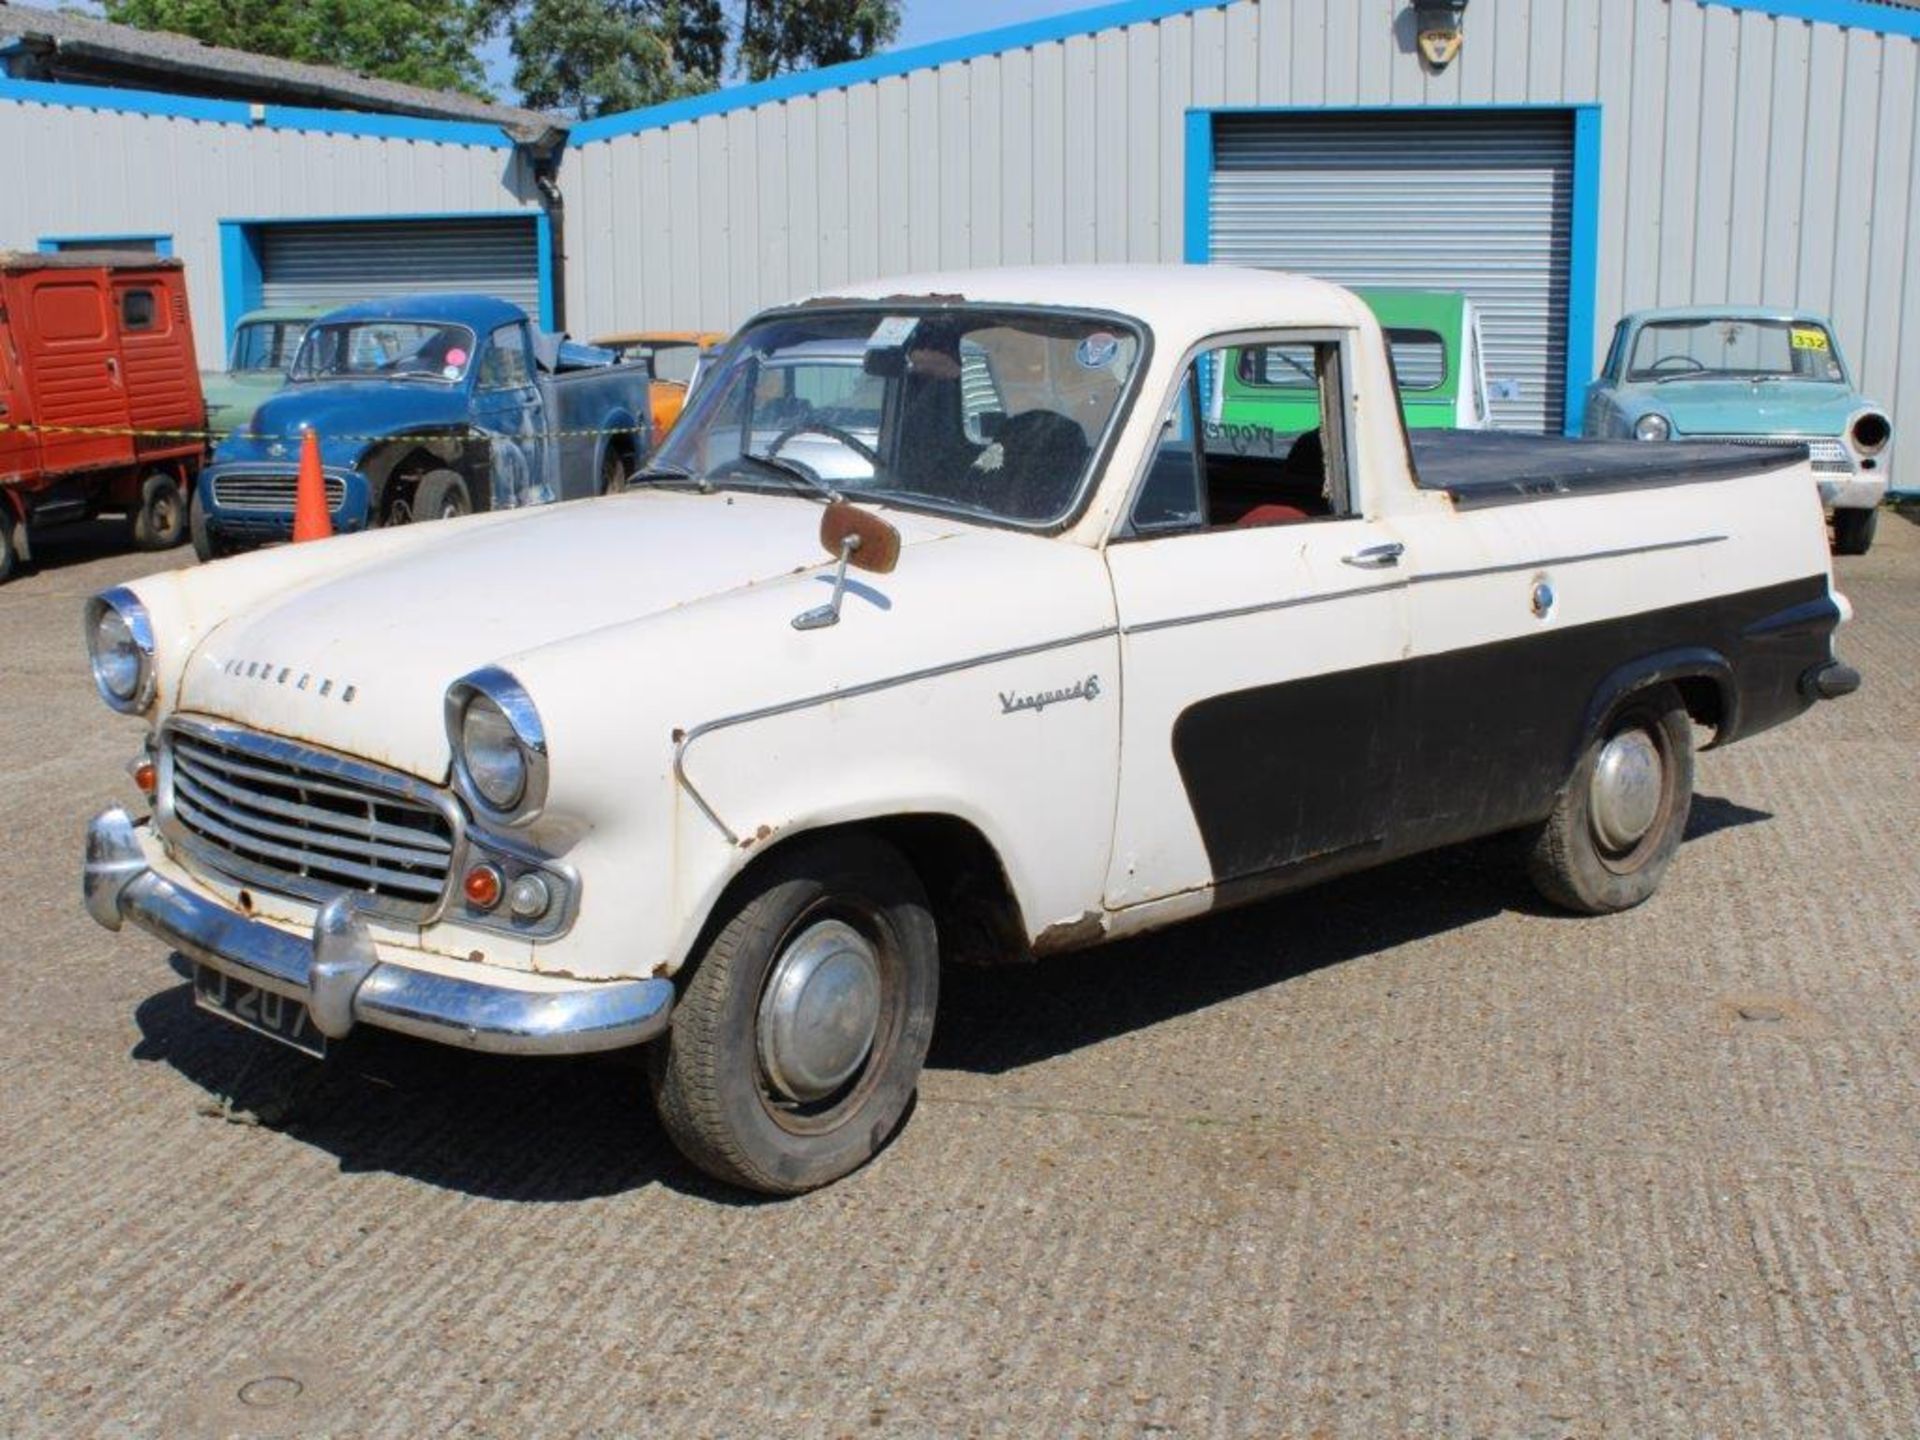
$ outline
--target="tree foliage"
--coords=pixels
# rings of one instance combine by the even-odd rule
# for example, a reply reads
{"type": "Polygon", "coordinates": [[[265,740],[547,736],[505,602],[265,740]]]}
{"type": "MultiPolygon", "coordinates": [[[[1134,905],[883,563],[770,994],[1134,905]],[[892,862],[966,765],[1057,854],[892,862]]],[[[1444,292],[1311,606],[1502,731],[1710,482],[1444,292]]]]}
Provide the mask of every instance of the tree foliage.
{"type": "Polygon", "coordinates": [[[175,31],[210,43],[279,58],[329,66],[430,89],[459,91],[491,99],[478,49],[497,20],[497,7],[486,0],[269,0],[101,0],[105,19],[145,29],[175,31]]]}
{"type": "Polygon", "coordinates": [[[101,0],[106,19],[143,28],[172,30],[223,46],[343,69],[411,84],[490,97],[479,51],[504,28],[514,60],[513,83],[526,106],[588,118],[710,90],[731,79],[762,80],[778,74],[866,57],[894,40],[904,0],[299,0],[101,0]]]}
{"type": "Polygon", "coordinates": [[[514,80],[528,106],[567,110],[583,118],[633,108],[715,88],[730,77],[758,80],[789,71],[861,58],[890,42],[897,33],[902,0],[522,0],[505,0],[516,65],[514,80]]]}

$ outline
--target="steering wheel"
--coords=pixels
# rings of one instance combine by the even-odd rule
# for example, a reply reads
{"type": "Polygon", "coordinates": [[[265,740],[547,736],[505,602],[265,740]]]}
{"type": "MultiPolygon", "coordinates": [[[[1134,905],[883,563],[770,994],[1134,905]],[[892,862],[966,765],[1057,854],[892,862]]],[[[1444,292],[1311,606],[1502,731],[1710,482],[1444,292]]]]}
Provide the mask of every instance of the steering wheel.
{"type": "Polygon", "coordinates": [[[1660,358],[1644,369],[1649,373],[1657,373],[1672,365],[1680,365],[1685,367],[1687,372],[1705,371],[1708,367],[1693,357],[1678,352],[1660,358]]]}
{"type": "Polygon", "coordinates": [[[777,455],[783,447],[802,434],[813,433],[824,435],[842,444],[873,466],[876,476],[883,470],[883,463],[876,450],[846,430],[822,421],[808,420],[792,426],[780,432],[769,444],[764,453],[769,456],[777,455]]]}

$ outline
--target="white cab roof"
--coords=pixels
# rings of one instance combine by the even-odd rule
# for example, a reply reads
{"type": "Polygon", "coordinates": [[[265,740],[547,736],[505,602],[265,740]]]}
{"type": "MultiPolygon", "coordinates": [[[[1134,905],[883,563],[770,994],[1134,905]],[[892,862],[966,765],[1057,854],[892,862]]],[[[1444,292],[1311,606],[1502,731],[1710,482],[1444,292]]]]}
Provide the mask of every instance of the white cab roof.
{"type": "Polygon", "coordinates": [[[1349,327],[1366,324],[1370,312],[1353,294],[1328,282],[1273,271],[1212,265],[1074,265],[1000,268],[916,274],[834,287],[808,298],[815,302],[834,299],[967,302],[985,304],[1036,305],[1109,311],[1138,318],[1165,341],[1174,342],[1235,329],[1275,327],[1349,327]]]}

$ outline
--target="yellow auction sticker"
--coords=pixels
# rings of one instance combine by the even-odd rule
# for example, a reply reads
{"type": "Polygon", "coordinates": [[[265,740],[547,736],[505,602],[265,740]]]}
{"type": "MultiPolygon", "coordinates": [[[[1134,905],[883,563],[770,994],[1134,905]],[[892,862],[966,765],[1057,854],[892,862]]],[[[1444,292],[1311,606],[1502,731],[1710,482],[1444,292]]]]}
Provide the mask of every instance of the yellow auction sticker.
{"type": "Polygon", "coordinates": [[[1793,327],[1790,332],[1792,348],[1800,350],[1825,351],[1829,350],[1829,342],[1825,332],[1820,328],[1800,327],[1793,327]]]}

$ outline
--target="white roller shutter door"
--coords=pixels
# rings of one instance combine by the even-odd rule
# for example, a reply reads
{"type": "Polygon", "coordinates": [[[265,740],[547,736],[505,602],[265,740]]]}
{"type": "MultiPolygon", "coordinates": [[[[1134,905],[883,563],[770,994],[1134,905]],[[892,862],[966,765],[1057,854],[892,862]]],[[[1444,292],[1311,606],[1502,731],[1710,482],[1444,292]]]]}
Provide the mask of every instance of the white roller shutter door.
{"type": "Polygon", "coordinates": [[[334,306],[407,292],[475,292],[495,296],[521,306],[536,321],[541,311],[536,223],[533,216],[501,218],[262,225],[260,235],[262,303],[269,306],[317,305],[334,306]]]}

